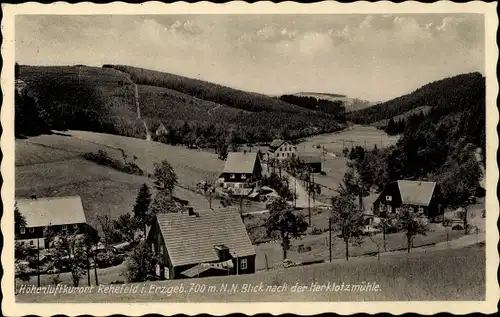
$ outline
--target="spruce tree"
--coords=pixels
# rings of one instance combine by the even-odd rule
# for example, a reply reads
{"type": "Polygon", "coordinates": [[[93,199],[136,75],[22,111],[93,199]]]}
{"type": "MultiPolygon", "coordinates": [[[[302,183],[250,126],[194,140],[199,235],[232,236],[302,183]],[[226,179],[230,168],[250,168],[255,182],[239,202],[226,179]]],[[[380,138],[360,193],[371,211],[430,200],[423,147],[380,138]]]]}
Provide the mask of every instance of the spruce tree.
{"type": "Polygon", "coordinates": [[[147,220],[147,214],[151,201],[151,195],[148,186],[145,184],[143,184],[140,189],[136,199],[136,202],[133,209],[134,218],[135,218],[142,228],[144,228],[144,233],[146,236],[146,225],[148,225],[147,220]]]}

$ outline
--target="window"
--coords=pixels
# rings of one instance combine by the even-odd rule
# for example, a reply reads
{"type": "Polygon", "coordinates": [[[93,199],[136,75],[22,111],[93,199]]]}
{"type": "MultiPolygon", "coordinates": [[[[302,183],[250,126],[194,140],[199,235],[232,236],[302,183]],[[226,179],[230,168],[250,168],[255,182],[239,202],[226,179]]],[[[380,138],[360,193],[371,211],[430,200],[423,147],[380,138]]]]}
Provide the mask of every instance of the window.
{"type": "Polygon", "coordinates": [[[29,228],[29,232],[32,233],[36,232],[35,231],[35,228],[29,228]]]}
{"type": "Polygon", "coordinates": [[[151,250],[154,254],[155,252],[155,246],[153,242],[151,245],[151,250]]]}
{"type": "Polygon", "coordinates": [[[62,230],[67,230],[67,225],[62,225],[62,230]]]}
{"type": "Polygon", "coordinates": [[[246,174],[242,174],[241,177],[241,179],[246,179],[246,174]]]}
{"type": "Polygon", "coordinates": [[[34,241],[32,240],[30,240],[30,245],[33,246],[34,245],[34,241]]]}
{"type": "Polygon", "coordinates": [[[247,269],[248,267],[247,259],[245,258],[244,258],[240,260],[240,268],[243,270],[247,269]]]}
{"type": "Polygon", "coordinates": [[[78,225],[77,224],[73,224],[73,229],[78,229],[78,225]]]}
{"type": "Polygon", "coordinates": [[[21,234],[25,234],[25,229],[23,226],[21,229],[20,227],[20,232],[21,234]]]}
{"type": "Polygon", "coordinates": [[[392,201],[392,196],[388,195],[386,197],[386,201],[392,201]]]}
{"type": "Polygon", "coordinates": [[[233,179],[235,179],[235,174],[230,174],[230,178],[233,179]]]}
{"type": "Polygon", "coordinates": [[[163,246],[160,246],[159,251],[160,256],[163,256],[164,250],[163,251],[163,246]]]}
{"type": "Polygon", "coordinates": [[[425,213],[424,212],[424,208],[423,207],[419,207],[418,209],[418,213],[421,214],[425,213]]]}

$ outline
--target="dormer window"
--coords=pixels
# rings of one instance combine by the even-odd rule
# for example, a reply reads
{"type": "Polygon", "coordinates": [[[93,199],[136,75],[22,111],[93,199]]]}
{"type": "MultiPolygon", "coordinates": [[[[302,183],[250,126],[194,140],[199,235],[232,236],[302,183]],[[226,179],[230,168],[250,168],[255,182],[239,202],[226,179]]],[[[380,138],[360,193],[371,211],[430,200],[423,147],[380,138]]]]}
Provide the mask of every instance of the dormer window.
{"type": "Polygon", "coordinates": [[[214,247],[217,253],[220,262],[221,261],[225,261],[230,259],[230,255],[229,248],[224,245],[216,245],[214,247]]]}
{"type": "Polygon", "coordinates": [[[390,202],[391,200],[392,202],[392,196],[388,195],[386,197],[386,201],[390,202]]]}

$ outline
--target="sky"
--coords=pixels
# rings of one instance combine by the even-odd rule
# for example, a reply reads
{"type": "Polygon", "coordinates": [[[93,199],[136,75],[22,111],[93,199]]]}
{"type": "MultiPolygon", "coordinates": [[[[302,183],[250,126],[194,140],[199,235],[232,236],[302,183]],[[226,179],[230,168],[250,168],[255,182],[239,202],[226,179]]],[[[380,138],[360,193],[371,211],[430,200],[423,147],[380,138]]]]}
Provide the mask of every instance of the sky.
{"type": "Polygon", "coordinates": [[[91,15],[87,16],[53,15],[16,15],[16,61],[22,65],[76,65],[101,66],[105,64],[121,64],[147,68],[205,80],[239,89],[273,95],[307,91],[340,94],[372,101],[383,101],[408,93],[430,82],[458,74],[477,71],[484,74],[485,60],[484,17],[480,15],[464,14],[363,15],[359,14],[296,15],[151,15],[147,16],[91,15]]]}

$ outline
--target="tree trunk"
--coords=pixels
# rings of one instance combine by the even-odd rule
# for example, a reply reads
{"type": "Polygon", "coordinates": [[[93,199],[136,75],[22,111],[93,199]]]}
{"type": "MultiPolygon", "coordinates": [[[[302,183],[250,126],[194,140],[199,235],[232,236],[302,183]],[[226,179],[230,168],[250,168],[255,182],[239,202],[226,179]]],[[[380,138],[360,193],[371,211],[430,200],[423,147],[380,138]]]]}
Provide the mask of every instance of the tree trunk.
{"type": "Polygon", "coordinates": [[[464,226],[465,234],[468,234],[469,233],[468,226],[468,218],[467,207],[463,207],[464,211],[464,226]]]}
{"type": "Polygon", "coordinates": [[[90,269],[90,262],[88,258],[87,260],[87,272],[88,286],[91,286],[91,282],[90,269]]]}
{"type": "Polygon", "coordinates": [[[345,240],[345,255],[347,261],[349,258],[349,251],[348,240],[345,240]]]}
{"type": "Polygon", "coordinates": [[[407,234],[407,253],[411,253],[410,252],[412,245],[412,240],[411,236],[408,236],[407,234]]]}
{"type": "Polygon", "coordinates": [[[386,230],[384,226],[383,229],[383,245],[384,251],[388,251],[386,249],[386,230]]]}

